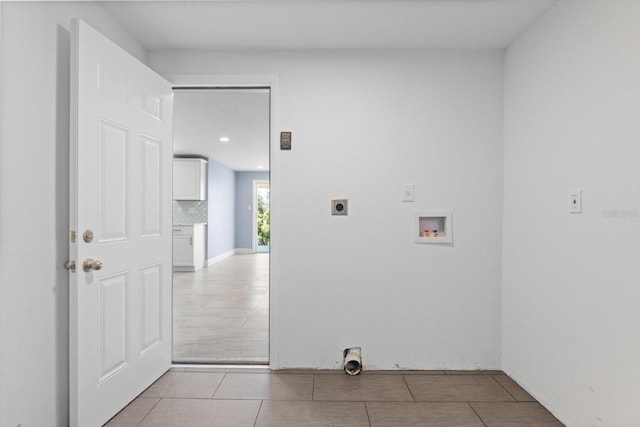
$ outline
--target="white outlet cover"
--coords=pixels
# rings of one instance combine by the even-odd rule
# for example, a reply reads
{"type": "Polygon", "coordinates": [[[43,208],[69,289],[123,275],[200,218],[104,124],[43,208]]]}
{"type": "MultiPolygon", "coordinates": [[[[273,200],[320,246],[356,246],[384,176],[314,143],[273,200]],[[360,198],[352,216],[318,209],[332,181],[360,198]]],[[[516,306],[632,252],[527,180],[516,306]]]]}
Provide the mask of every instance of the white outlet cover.
{"type": "Polygon", "coordinates": [[[570,189],[569,192],[569,213],[582,213],[582,189],[570,189]]]}
{"type": "Polygon", "coordinates": [[[406,202],[413,202],[415,197],[415,185],[413,184],[404,184],[403,187],[403,201],[406,202]]]}

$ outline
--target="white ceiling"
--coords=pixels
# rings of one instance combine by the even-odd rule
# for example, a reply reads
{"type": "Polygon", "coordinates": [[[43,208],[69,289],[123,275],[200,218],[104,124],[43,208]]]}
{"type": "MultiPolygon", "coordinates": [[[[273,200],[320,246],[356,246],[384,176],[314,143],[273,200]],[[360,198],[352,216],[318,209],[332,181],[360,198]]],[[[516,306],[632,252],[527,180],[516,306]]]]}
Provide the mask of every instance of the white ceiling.
{"type": "Polygon", "coordinates": [[[147,50],[164,49],[262,49],[401,48],[408,49],[421,48],[452,49],[505,48],[528,26],[557,0],[277,0],[247,1],[243,0],[211,1],[107,1],[100,2],[147,50]]]}
{"type": "Polygon", "coordinates": [[[213,89],[197,90],[174,90],[174,154],[191,155],[195,154],[208,157],[236,171],[269,171],[269,92],[265,89],[213,89]],[[221,137],[228,137],[230,142],[220,142],[221,137]]]}
{"type": "MultiPolygon", "coordinates": [[[[100,2],[110,14],[148,50],[179,49],[234,50],[245,49],[503,49],[558,0],[224,0],[202,1],[106,1],[100,2]]],[[[199,154],[215,159],[235,170],[257,170],[258,165],[268,168],[268,108],[268,96],[231,93],[214,95],[197,94],[192,97],[176,93],[175,154],[199,154]],[[231,143],[224,145],[217,140],[221,136],[229,136],[231,143]]]]}

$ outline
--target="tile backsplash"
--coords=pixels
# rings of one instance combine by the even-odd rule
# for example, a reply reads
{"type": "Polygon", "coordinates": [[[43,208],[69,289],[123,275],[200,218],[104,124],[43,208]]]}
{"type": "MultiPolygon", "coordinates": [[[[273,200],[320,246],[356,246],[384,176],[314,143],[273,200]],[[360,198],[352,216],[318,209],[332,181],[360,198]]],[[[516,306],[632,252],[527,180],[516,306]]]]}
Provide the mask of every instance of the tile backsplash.
{"type": "Polygon", "coordinates": [[[207,201],[195,201],[173,200],[173,224],[187,225],[199,223],[208,223],[208,206],[207,201]]]}

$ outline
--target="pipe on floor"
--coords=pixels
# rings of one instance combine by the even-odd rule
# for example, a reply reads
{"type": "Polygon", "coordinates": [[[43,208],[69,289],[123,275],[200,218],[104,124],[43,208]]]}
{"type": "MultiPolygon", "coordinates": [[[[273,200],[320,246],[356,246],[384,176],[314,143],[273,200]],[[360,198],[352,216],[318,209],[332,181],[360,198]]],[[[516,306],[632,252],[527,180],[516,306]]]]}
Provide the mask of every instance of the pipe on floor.
{"type": "Polygon", "coordinates": [[[349,375],[357,375],[361,373],[362,367],[362,363],[361,359],[362,353],[361,347],[346,348],[343,353],[344,359],[344,368],[345,372],[349,375]]]}

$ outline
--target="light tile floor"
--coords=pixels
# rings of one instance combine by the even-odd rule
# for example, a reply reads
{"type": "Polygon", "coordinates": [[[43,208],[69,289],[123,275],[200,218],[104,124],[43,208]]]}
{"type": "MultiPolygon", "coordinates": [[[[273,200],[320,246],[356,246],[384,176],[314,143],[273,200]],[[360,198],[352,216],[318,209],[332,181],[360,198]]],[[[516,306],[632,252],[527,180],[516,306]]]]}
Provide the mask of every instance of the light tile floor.
{"type": "Polygon", "coordinates": [[[348,376],[341,371],[271,371],[267,368],[251,367],[210,367],[188,368],[174,368],[162,377],[108,423],[107,426],[186,426],[273,427],[302,426],[354,426],[397,427],[418,426],[443,427],[548,427],[564,426],[557,419],[516,383],[501,371],[476,371],[472,372],[448,371],[369,371],[355,377],[348,376]]]}
{"type": "Polygon", "coordinates": [[[269,253],[256,254],[235,255],[211,266],[195,272],[174,272],[173,277],[173,359],[177,362],[205,363],[209,362],[218,363],[236,362],[251,363],[268,363],[268,355],[269,253]]]}

